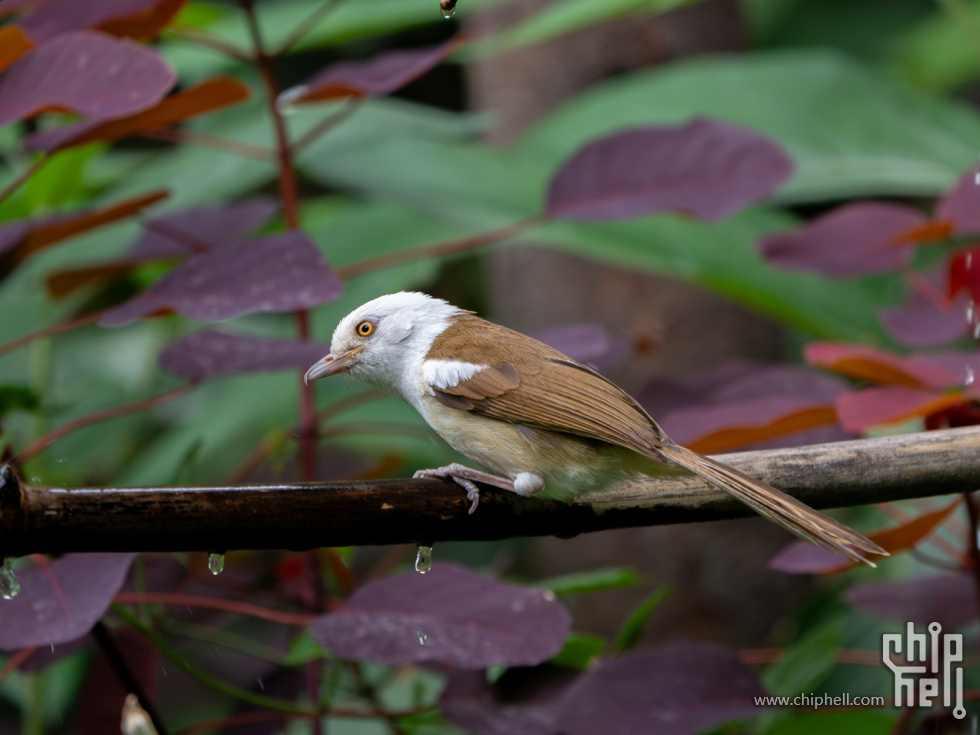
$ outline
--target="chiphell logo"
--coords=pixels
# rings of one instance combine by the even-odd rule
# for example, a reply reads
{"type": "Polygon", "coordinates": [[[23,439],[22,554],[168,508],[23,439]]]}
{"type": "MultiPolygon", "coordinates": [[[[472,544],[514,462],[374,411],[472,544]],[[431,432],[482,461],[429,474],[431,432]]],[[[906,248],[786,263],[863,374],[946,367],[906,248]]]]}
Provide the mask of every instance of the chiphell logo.
{"type": "Polygon", "coordinates": [[[913,622],[908,622],[905,633],[890,633],[882,635],[882,662],[891,669],[895,677],[894,702],[895,707],[911,706],[928,707],[941,703],[945,708],[952,708],[953,717],[963,719],[966,713],[963,703],[963,635],[952,633],[943,634],[941,625],[936,622],[928,624],[928,633],[916,633],[913,622]]]}

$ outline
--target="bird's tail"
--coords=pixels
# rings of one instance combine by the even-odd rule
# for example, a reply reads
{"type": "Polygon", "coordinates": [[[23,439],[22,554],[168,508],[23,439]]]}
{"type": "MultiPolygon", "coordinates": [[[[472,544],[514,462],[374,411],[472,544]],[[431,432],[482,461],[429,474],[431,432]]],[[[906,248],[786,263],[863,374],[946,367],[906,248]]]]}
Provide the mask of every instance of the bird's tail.
{"type": "Polygon", "coordinates": [[[800,537],[836,553],[841,553],[854,560],[874,566],[861,552],[886,556],[890,554],[864,536],[833,519],[816,511],[800,501],[764,483],[702,455],[674,444],[668,444],[659,450],[667,459],[684,467],[724,490],[730,493],[765,517],[779,524],[800,537]]]}

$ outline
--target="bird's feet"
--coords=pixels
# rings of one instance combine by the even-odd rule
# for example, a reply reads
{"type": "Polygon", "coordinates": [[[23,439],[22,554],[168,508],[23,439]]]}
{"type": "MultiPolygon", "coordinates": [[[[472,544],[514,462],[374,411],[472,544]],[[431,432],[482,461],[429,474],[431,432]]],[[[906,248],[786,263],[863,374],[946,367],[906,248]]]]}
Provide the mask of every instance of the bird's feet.
{"type": "Polygon", "coordinates": [[[466,490],[467,496],[471,503],[469,515],[475,511],[479,502],[479,489],[473,481],[480,482],[514,492],[515,491],[514,482],[506,478],[482,471],[470,468],[457,463],[454,463],[443,467],[418,471],[414,474],[414,478],[442,478],[451,479],[466,490]]]}

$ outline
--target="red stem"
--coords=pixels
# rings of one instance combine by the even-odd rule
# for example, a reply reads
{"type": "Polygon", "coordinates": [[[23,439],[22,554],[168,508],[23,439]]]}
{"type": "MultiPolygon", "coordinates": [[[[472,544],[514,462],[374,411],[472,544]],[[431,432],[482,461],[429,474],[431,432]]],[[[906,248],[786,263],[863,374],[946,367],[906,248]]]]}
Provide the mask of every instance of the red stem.
{"type": "Polygon", "coordinates": [[[16,459],[21,464],[29,460],[59,439],[79,429],[118,417],[147,410],[170,401],[186,393],[193,388],[193,384],[185,383],[158,395],[142,399],[126,404],[90,413],[68,422],[54,429],[38,439],[20,452],[16,459]]]}
{"type": "Polygon", "coordinates": [[[40,158],[19,175],[6,187],[0,193],[0,204],[5,200],[25,182],[39,170],[51,157],[46,155],[40,158]]]}
{"type": "MultiPolygon", "coordinates": [[[[254,51],[256,64],[261,74],[266,91],[268,108],[274,124],[279,175],[279,185],[285,222],[288,229],[297,231],[300,227],[298,190],[293,160],[293,154],[284,120],[277,106],[279,91],[272,57],[266,52],[254,8],[253,0],[238,0],[245,14],[254,51]]],[[[306,385],[300,376],[299,404],[300,450],[303,481],[313,481],[316,475],[317,428],[315,418],[315,401],[312,387],[306,385]]],[[[295,315],[299,340],[309,341],[309,318],[307,310],[299,310],[295,315]]]]}
{"type": "Polygon", "coordinates": [[[45,337],[76,329],[96,322],[104,310],[100,310],[78,318],[59,323],[25,335],[0,346],[0,356],[17,349],[35,340],[45,337]]]}
{"type": "Polygon", "coordinates": [[[268,609],[261,606],[236,600],[177,593],[133,592],[119,592],[114,599],[115,603],[128,604],[157,604],[205,608],[230,612],[288,625],[308,625],[317,618],[318,614],[302,613],[293,613],[268,609]]]}

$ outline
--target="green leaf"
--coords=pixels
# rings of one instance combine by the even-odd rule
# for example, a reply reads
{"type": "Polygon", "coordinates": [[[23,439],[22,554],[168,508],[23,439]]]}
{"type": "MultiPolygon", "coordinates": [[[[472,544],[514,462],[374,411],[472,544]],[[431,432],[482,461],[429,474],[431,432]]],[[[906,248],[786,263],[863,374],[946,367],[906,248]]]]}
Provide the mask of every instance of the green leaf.
{"type": "Polygon", "coordinates": [[[610,568],[573,573],[538,581],[534,585],[547,588],[556,594],[565,596],[590,593],[604,590],[625,588],[637,585],[642,581],[641,577],[634,569],[623,567],[621,568],[610,568]]]}
{"type": "Polygon", "coordinates": [[[17,409],[28,411],[36,410],[40,404],[40,397],[28,387],[12,385],[2,385],[0,388],[0,417],[10,411],[17,409]]]}
{"type": "Polygon", "coordinates": [[[896,302],[901,292],[899,281],[891,276],[862,279],[828,279],[813,274],[774,268],[760,257],[756,244],[763,234],[792,228],[795,222],[787,215],[770,210],[750,209],[719,223],[705,224],[672,216],[645,217],[622,222],[600,223],[553,223],[544,228],[539,239],[571,252],[636,270],[659,272],[706,287],[778,320],[824,338],[864,341],[882,339],[876,313],[883,305],[896,302]]]}
{"type": "Polygon", "coordinates": [[[779,696],[792,696],[803,693],[813,693],[815,689],[827,676],[834,666],[837,652],[841,645],[843,624],[841,616],[834,616],[811,629],[785,651],[784,657],[779,661],[766,668],[762,676],[764,686],[771,694],[779,696]]]}
{"type": "Polygon", "coordinates": [[[920,87],[935,91],[951,91],[974,81],[980,73],[980,55],[977,51],[980,40],[980,4],[953,1],[936,3],[941,6],[950,6],[952,10],[935,12],[894,43],[892,64],[896,70],[912,83],[920,87]]]}
{"type": "Polygon", "coordinates": [[[741,124],[773,137],[786,148],[798,167],[793,179],[778,195],[786,202],[815,202],[858,196],[905,195],[940,195],[976,158],[976,142],[980,137],[980,117],[961,104],[917,92],[842,55],[832,52],[807,50],[695,59],[614,79],[575,98],[537,125],[520,144],[528,154],[550,162],[552,169],[587,141],[625,126],[680,123],[697,116],[710,116],[741,124]]]}
{"type": "Polygon", "coordinates": [[[766,731],[766,735],[825,735],[830,732],[836,735],[886,735],[894,731],[896,716],[870,711],[858,711],[854,712],[793,712],[777,721],[766,731]]]}
{"type": "Polygon", "coordinates": [[[551,664],[577,670],[585,670],[602,651],[606,645],[606,641],[603,637],[595,635],[573,633],[568,637],[562,650],[550,660],[551,664]]]}
{"type": "Polygon", "coordinates": [[[292,667],[299,666],[313,660],[324,658],[328,658],[329,654],[314,640],[308,630],[304,630],[302,633],[292,639],[288,650],[281,663],[286,667],[292,667]]]}
{"type": "Polygon", "coordinates": [[[674,591],[670,585],[663,585],[645,598],[630,614],[618,633],[614,646],[615,652],[622,652],[636,646],[642,636],[646,623],[650,616],[664,599],[671,595],[674,591]]]}
{"type": "Polygon", "coordinates": [[[544,7],[529,19],[500,33],[476,42],[466,58],[475,58],[508,52],[594,25],[630,15],[662,13],[700,0],[565,0],[544,7]]]}

